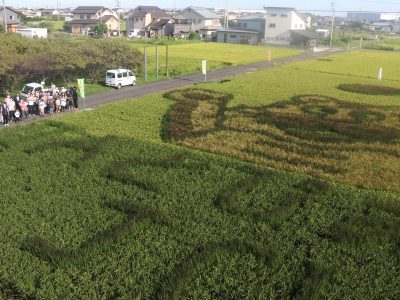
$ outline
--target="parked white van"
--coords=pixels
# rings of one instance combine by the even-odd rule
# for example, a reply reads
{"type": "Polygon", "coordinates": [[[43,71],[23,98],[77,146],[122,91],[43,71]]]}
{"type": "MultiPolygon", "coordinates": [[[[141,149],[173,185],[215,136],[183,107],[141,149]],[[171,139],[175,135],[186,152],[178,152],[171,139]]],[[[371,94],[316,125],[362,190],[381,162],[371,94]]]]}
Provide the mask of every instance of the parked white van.
{"type": "Polygon", "coordinates": [[[112,70],[108,70],[106,74],[106,78],[105,83],[107,86],[111,86],[119,89],[123,86],[132,85],[132,86],[136,85],[136,77],[133,73],[132,71],[125,69],[116,69],[112,70]]]}
{"type": "Polygon", "coordinates": [[[27,85],[26,83],[20,94],[20,98],[23,99],[27,99],[29,93],[31,92],[33,93],[43,91],[48,91],[44,88],[43,84],[35,83],[28,83],[27,85]]]}

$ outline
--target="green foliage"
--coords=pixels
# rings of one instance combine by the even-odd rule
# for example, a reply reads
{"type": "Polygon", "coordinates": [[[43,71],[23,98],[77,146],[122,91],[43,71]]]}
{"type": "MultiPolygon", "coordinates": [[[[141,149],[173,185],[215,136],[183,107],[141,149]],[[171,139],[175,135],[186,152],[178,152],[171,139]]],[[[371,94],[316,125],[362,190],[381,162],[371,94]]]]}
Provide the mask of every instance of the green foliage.
{"type": "Polygon", "coordinates": [[[194,40],[198,38],[198,36],[197,32],[190,32],[189,35],[189,40],[194,40]]]}
{"type": "Polygon", "coordinates": [[[97,38],[104,37],[105,35],[108,31],[107,25],[103,23],[99,23],[94,25],[90,28],[90,29],[92,33],[92,36],[97,38]]]}
{"type": "Polygon", "coordinates": [[[75,39],[61,38],[39,39],[26,39],[14,34],[0,35],[1,44],[0,45],[1,52],[0,57],[2,62],[0,66],[0,83],[2,88],[13,91],[25,83],[31,81],[36,82],[42,80],[67,83],[74,81],[79,77],[84,77],[94,83],[102,79],[107,69],[117,68],[122,66],[134,70],[140,69],[143,60],[141,54],[137,50],[130,47],[123,42],[118,40],[95,40],[87,38],[75,39]]]}

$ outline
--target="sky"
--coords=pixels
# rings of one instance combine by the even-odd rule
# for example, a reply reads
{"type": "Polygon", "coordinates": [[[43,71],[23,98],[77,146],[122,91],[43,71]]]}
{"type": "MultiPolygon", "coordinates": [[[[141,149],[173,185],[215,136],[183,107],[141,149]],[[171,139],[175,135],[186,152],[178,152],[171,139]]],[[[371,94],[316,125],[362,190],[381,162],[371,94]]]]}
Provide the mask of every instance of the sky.
{"type": "MultiPolygon", "coordinates": [[[[294,7],[300,10],[330,10],[332,0],[280,0],[275,1],[269,0],[228,0],[228,7],[233,9],[238,8],[260,9],[264,6],[281,6],[294,7]]],[[[217,8],[221,8],[225,7],[225,0],[119,0],[122,8],[132,8],[138,5],[155,5],[164,8],[173,8],[175,3],[175,8],[184,8],[188,6],[197,6],[217,8]]],[[[400,12],[400,0],[336,0],[336,9],[346,11],[361,11],[400,12]]],[[[57,8],[57,0],[5,0],[7,5],[15,7],[32,7],[30,8],[40,7],[57,8]]],[[[80,5],[100,5],[108,7],[116,7],[117,0],[58,0],[61,7],[74,7],[80,5]]]]}

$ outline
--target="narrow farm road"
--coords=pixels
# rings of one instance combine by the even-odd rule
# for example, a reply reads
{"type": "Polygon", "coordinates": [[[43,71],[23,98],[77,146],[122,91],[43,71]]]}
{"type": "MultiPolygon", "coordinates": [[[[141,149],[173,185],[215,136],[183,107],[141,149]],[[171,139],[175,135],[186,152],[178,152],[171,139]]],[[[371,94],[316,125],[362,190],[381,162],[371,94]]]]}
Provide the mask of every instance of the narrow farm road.
{"type": "MultiPolygon", "coordinates": [[[[89,96],[86,101],[86,107],[93,108],[109,103],[117,101],[135,98],[149,94],[157,93],[166,90],[188,86],[205,81],[203,74],[193,74],[191,75],[183,76],[161,81],[153,82],[133,87],[125,87],[119,90],[113,90],[89,96]]],[[[274,60],[269,64],[266,62],[262,62],[251,64],[225,68],[214,71],[210,71],[207,75],[207,81],[216,81],[243,74],[281,65],[284,64],[313,59],[328,55],[336,52],[343,51],[340,49],[329,49],[329,50],[317,52],[306,52],[296,56],[283,58],[274,60]]]]}

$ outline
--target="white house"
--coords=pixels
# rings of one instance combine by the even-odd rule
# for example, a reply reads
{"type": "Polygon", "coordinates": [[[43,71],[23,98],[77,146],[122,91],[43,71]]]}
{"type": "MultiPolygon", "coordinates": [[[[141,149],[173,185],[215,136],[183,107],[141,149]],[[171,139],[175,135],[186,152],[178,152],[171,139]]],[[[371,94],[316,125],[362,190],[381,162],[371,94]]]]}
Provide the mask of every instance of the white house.
{"type": "Polygon", "coordinates": [[[308,22],[295,8],[279,7],[267,7],[266,12],[265,31],[264,42],[269,43],[291,44],[291,30],[306,30],[308,22]]]}

